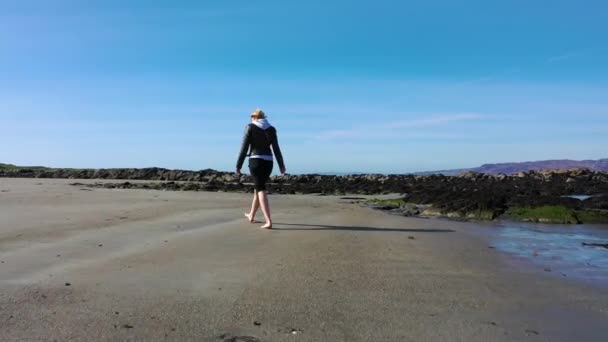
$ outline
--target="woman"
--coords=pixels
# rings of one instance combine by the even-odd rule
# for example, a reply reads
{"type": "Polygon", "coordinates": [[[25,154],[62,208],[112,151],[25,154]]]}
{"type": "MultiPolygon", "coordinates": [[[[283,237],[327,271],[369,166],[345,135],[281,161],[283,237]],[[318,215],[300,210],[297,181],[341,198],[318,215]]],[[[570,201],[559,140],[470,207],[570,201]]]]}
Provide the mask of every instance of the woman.
{"type": "Polygon", "coordinates": [[[255,216],[257,211],[260,206],[264,215],[266,222],[261,228],[268,229],[272,229],[272,220],[266,191],[266,184],[269,178],[273,168],[273,151],[278,163],[281,174],[285,174],[286,170],[280,148],[278,142],[276,129],[269,123],[264,112],[257,108],[251,115],[251,123],[246,127],[240,152],[236,168],[236,173],[240,175],[242,166],[248,150],[250,149],[249,158],[249,164],[250,172],[254,180],[255,186],[253,200],[250,212],[244,214],[250,223],[255,223],[255,216]]]}

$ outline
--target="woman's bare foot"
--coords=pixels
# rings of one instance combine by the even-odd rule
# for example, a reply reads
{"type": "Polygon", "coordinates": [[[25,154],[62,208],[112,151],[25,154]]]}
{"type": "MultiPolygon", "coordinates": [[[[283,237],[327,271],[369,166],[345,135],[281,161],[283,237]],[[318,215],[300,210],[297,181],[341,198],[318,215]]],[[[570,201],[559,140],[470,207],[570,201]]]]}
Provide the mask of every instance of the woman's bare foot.
{"type": "Polygon", "coordinates": [[[272,229],[272,223],[266,223],[266,224],[260,227],[260,228],[265,229],[272,229]]]}
{"type": "Polygon", "coordinates": [[[250,216],[250,214],[246,213],[244,213],[244,215],[250,223],[256,223],[255,219],[250,216]]]}

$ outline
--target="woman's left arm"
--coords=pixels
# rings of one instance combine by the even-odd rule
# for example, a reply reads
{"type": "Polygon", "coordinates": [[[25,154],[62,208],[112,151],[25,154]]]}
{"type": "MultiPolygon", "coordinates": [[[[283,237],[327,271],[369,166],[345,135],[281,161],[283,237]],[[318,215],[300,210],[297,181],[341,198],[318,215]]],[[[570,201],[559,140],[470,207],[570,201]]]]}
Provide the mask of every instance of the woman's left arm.
{"type": "Polygon", "coordinates": [[[249,150],[250,142],[249,138],[250,136],[250,126],[248,125],[245,130],[242,142],[240,151],[237,162],[236,169],[236,173],[238,174],[242,173],[240,171],[242,167],[248,150],[249,150]]]}

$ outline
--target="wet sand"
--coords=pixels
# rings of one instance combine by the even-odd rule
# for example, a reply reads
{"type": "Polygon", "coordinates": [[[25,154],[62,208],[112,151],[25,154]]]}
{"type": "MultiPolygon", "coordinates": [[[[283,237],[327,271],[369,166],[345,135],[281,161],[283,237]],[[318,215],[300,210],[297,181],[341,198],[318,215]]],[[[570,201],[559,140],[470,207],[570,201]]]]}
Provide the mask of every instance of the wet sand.
{"type": "Polygon", "coordinates": [[[70,180],[0,179],[0,341],[229,341],[236,336],[250,336],[263,341],[602,341],[608,332],[608,290],[544,274],[542,269],[512,266],[507,255],[488,247],[488,242],[467,230],[467,223],[397,217],[359,207],[337,197],[271,195],[276,230],[265,231],[247,223],[242,214],[250,203],[250,195],[242,194],[91,189],[69,186],[70,180]]]}

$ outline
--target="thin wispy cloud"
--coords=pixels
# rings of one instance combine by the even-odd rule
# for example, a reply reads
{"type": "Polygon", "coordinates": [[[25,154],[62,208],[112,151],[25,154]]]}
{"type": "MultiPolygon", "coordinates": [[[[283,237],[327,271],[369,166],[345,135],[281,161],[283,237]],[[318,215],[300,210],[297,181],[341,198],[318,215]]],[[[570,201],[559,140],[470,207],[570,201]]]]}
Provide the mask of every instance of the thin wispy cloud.
{"type": "Polygon", "coordinates": [[[554,55],[547,59],[548,64],[549,63],[553,63],[565,61],[577,58],[579,57],[592,55],[598,52],[598,49],[594,49],[590,48],[591,49],[586,49],[575,51],[569,51],[559,54],[554,55]]]}
{"type": "Polygon", "coordinates": [[[404,120],[370,124],[364,127],[360,126],[354,127],[347,129],[334,129],[321,132],[314,138],[322,140],[330,140],[335,139],[364,137],[369,139],[369,131],[381,132],[382,137],[398,137],[401,133],[396,130],[411,128],[428,128],[440,126],[445,126],[459,122],[480,120],[486,117],[482,114],[478,113],[436,114],[426,114],[409,114],[406,116],[423,116],[424,118],[418,119],[404,120]]]}
{"type": "Polygon", "coordinates": [[[551,63],[568,60],[569,59],[573,57],[573,55],[571,54],[561,54],[563,55],[558,55],[550,57],[547,61],[550,63],[551,63]]]}
{"type": "Polygon", "coordinates": [[[483,115],[476,113],[461,113],[463,114],[447,115],[440,115],[432,116],[428,118],[411,120],[407,120],[388,123],[384,127],[389,129],[410,128],[428,127],[433,126],[444,125],[456,122],[467,121],[475,120],[483,118],[483,115]]]}
{"type": "Polygon", "coordinates": [[[319,133],[316,138],[321,139],[330,139],[347,138],[351,138],[355,137],[362,132],[361,130],[357,129],[352,129],[348,130],[330,130],[319,133]]]}
{"type": "Polygon", "coordinates": [[[519,74],[521,72],[520,68],[516,67],[502,69],[473,79],[460,82],[454,84],[455,87],[478,86],[488,83],[495,83],[506,78],[519,74]]]}

